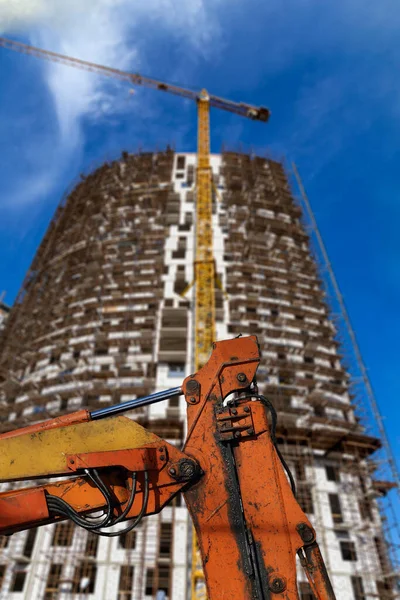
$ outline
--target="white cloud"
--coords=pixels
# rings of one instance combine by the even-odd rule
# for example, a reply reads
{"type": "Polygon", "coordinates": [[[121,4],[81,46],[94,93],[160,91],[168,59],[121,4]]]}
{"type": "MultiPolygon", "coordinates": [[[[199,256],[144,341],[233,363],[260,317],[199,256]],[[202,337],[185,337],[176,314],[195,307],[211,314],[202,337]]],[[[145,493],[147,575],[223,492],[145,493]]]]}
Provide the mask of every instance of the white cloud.
{"type": "MultiPolygon", "coordinates": [[[[161,33],[170,38],[172,45],[182,44],[182,57],[172,72],[165,73],[165,79],[183,83],[192,76],[187,61],[200,57],[221,59],[221,66],[230,59],[220,51],[225,27],[229,37],[229,13],[218,9],[229,0],[104,0],[0,0],[0,29],[6,34],[17,32],[29,38],[32,44],[58,52],[98,63],[161,77],[160,64],[150,64],[152,37],[161,33]]],[[[373,57],[386,40],[397,34],[400,18],[394,0],[370,3],[363,0],[325,0],[286,0],[284,7],[281,0],[269,0],[257,11],[260,0],[249,0],[246,10],[244,0],[230,1],[229,8],[243,13],[243,26],[258,26],[262,19],[264,51],[250,63],[247,76],[263,78],[289,69],[299,56],[316,57],[360,53],[373,57]]],[[[55,142],[59,162],[68,163],[69,156],[83,146],[82,119],[90,119],[96,122],[129,111],[134,119],[139,113],[143,121],[157,118],[157,109],[163,106],[155,93],[153,103],[140,106],[141,93],[130,97],[129,87],[91,73],[53,63],[43,63],[43,73],[53,101],[59,129],[59,137],[55,142]]],[[[281,134],[280,144],[293,153],[307,153],[312,150],[317,134],[327,128],[334,137],[329,142],[330,154],[323,145],[320,156],[328,160],[332,153],[340,150],[345,134],[352,130],[347,121],[345,127],[330,128],[331,121],[345,106],[353,84],[353,75],[327,68],[326,77],[310,85],[305,78],[293,101],[292,114],[281,134]]],[[[389,70],[383,69],[379,85],[367,90],[370,96],[382,94],[394,97],[393,110],[398,110],[398,91],[389,70]]],[[[248,42],[251,48],[252,34],[250,29],[248,42]]],[[[368,72],[362,74],[364,82],[368,80],[368,72]]]]}
{"type": "MultiPolygon", "coordinates": [[[[213,8],[223,1],[199,0],[124,0],[97,0],[93,3],[82,0],[0,0],[0,31],[5,35],[18,33],[29,39],[30,43],[39,47],[92,62],[125,70],[140,72],[145,64],[145,73],[151,75],[152,67],[147,68],[146,53],[152,42],[152,36],[163,33],[171,36],[171,43],[181,40],[190,51],[185,55],[204,53],[204,48],[210,48],[211,41],[216,44],[220,31],[213,8]]],[[[140,102],[140,95],[130,96],[128,85],[80,69],[43,61],[44,79],[53,100],[59,128],[59,137],[54,144],[60,164],[68,164],[69,157],[83,147],[82,122],[84,118],[97,121],[124,111],[133,112],[140,102]]],[[[36,182],[29,188],[40,190],[44,180],[48,183],[48,176],[38,172],[36,182]]],[[[152,114],[151,107],[145,106],[146,113],[141,112],[141,117],[152,114]]],[[[25,194],[16,192],[15,197],[23,198],[25,194]]],[[[32,195],[26,199],[32,201],[32,195]]]]}
{"type": "MultiPolygon", "coordinates": [[[[218,31],[218,26],[203,0],[149,0],[145,2],[128,0],[98,0],[93,4],[75,0],[0,0],[0,21],[3,31],[20,31],[28,34],[33,44],[43,48],[92,62],[127,70],[140,71],[142,60],[138,48],[144,46],[143,39],[151,45],[151,35],[160,30],[166,30],[179,35],[197,51],[218,31]],[[140,27],[141,21],[152,18],[153,28],[144,32],[140,27]]],[[[95,117],[107,112],[118,112],[118,96],[109,94],[109,81],[103,77],[77,69],[50,63],[45,66],[47,82],[54,99],[62,136],[70,138],[78,135],[80,117],[90,114],[95,117]]]]}

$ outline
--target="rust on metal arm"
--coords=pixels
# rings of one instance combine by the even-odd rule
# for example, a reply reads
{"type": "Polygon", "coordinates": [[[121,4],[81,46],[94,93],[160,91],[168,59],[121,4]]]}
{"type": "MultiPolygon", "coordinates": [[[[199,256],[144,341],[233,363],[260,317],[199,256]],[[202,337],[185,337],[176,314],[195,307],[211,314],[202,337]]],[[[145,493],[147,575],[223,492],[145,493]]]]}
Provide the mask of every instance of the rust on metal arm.
{"type": "MultiPolygon", "coordinates": [[[[296,554],[315,542],[315,533],[309,520],[296,501],[286,475],[272,435],[266,407],[252,386],[260,358],[259,347],[255,336],[216,343],[208,363],[194,375],[186,379],[183,386],[187,403],[188,434],[184,452],[199,463],[205,475],[183,492],[195,526],[201,553],[209,600],[220,600],[222,592],[224,600],[265,600],[275,596],[287,600],[298,599],[296,576],[296,554]]],[[[312,579],[317,597],[321,600],[333,600],[326,592],[331,584],[324,584],[326,573],[322,568],[323,563],[321,555],[312,579]]]]}
{"type": "MultiPolygon", "coordinates": [[[[169,444],[130,419],[122,416],[103,417],[103,411],[92,413],[83,411],[0,436],[0,482],[31,480],[42,477],[64,478],[38,486],[0,493],[0,533],[11,533],[68,518],[78,525],[99,535],[114,536],[132,530],[144,516],[159,512],[177,492],[182,490],[195,526],[200,549],[209,600],[298,600],[296,576],[296,557],[298,553],[317,600],[334,600],[334,595],[316,539],[315,531],[294,497],[275,439],[276,414],[270,402],[258,393],[255,380],[260,354],[257,337],[251,336],[214,343],[211,358],[197,373],[185,379],[182,386],[187,404],[188,435],[182,451],[169,444]],[[122,521],[130,522],[126,530],[109,530],[122,521]],[[95,521],[88,516],[100,510],[103,515],[95,521]]],[[[109,408],[118,413],[139,404],[159,401],[176,392],[174,388],[109,408]]]]}
{"type": "Polygon", "coordinates": [[[106,508],[106,498],[100,487],[94,486],[88,474],[94,471],[101,473],[101,481],[111,493],[113,500],[113,516],[115,520],[126,508],[131,490],[136,486],[134,499],[123,520],[131,519],[140,514],[143,504],[145,485],[145,474],[148,479],[148,498],[143,516],[159,512],[188,482],[188,464],[192,470],[190,477],[196,476],[196,465],[181,451],[126,417],[112,417],[97,421],[85,421],[85,410],[62,418],[38,424],[0,436],[0,482],[31,480],[38,477],[61,476],[75,477],[37,487],[14,490],[0,494],[0,533],[12,533],[16,531],[53,522],[64,516],[62,512],[51,509],[58,506],[57,499],[62,499],[78,516],[106,508]],[[49,498],[55,499],[52,508],[49,498]]]}

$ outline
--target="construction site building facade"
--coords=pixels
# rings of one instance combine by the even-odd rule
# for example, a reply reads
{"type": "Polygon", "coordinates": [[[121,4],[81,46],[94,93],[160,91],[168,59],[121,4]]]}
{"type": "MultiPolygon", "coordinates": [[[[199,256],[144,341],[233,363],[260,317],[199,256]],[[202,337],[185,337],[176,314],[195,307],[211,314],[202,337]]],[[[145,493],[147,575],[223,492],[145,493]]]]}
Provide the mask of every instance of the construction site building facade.
{"type": "MultiPolygon", "coordinates": [[[[194,279],[196,154],[178,154],[169,149],[158,153],[123,154],[121,159],[105,165],[83,179],[60,205],[35,256],[1,337],[0,378],[2,432],[83,408],[91,410],[180,385],[184,377],[193,372],[194,288],[181,295],[194,279]]],[[[278,409],[278,442],[297,482],[297,499],[315,527],[335,591],[340,599],[392,598],[391,566],[382,534],[382,522],[376,500],[385,483],[374,481],[371,457],[381,444],[377,438],[366,434],[356,414],[348,373],[342,364],[340,348],[298,203],[293,197],[282,164],[266,158],[228,152],[212,156],[214,252],[220,287],[216,289],[216,328],[218,340],[256,333],[262,350],[262,361],[258,373],[258,387],[278,409]]],[[[145,519],[137,530],[121,537],[102,538],[65,522],[3,537],[0,559],[0,598],[20,600],[81,599],[112,600],[189,599],[191,525],[182,497],[177,497],[162,513],[145,519]]],[[[181,446],[185,436],[185,400],[179,397],[131,412],[130,416],[174,445],[181,446]]],[[[303,600],[313,597],[304,576],[300,573],[299,591],[303,600]]]]}
{"type": "Polygon", "coordinates": [[[6,304],[0,299],[0,330],[4,328],[5,323],[10,311],[10,307],[6,304]]]}

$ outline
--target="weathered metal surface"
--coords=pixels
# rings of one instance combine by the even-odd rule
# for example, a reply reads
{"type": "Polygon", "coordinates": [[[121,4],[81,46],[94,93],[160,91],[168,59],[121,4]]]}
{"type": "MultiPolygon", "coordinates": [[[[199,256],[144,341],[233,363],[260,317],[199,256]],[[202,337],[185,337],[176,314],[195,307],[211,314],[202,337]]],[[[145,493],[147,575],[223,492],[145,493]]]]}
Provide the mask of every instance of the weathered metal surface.
{"type": "Polygon", "coordinates": [[[249,402],[257,431],[263,432],[238,442],[234,448],[234,455],[243,506],[244,517],[253,535],[255,543],[258,545],[269,580],[269,589],[276,595],[282,585],[273,584],[275,580],[285,578],[285,595],[289,598],[297,598],[296,569],[296,553],[305,544],[296,528],[298,523],[302,522],[313,532],[311,524],[295,499],[282,465],[271,440],[265,407],[260,402],[249,402]]]}
{"type": "MultiPolygon", "coordinates": [[[[257,338],[253,336],[216,343],[210,360],[197,374],[186,379],[183,386],[188,404],[188,436],[183,452],[126,418],[120,417],[50,429],[43,428],[0,440],[0,476],[12,471],[14,480],[23,473],[25,478],[97,468],[101,469],[101,483],[107,487],[114,501],[110,508],[116,517],[136,518],[142,508],[146,515],[159,512],[177,491],[182,489],[197,531],[209,600],[272,600],[276,596],[286,600],[297,600],[296,569],[296,552],[300,556],[313,590],[319,600],[335,600],[312,526],[296,501],[271,437],[265,405],[258,400],[252,400],[248,386],[254,379],[260,356],[257,338]],[[223,408],[223,401],[233,392],[246,392],[235,397],[235,405],[223,408]],[[137,491],[131,507],[129,503],[130,490],[134,489],[132,471],[137,472],[137,491]],[[197,403],[189,402],[194,392],[197,403]],[[20,452],[29,446],[30,453],[20,452]]],[[[14,490],[0,495],[0,533],[8,533],[58,520],[57,513],[47,510],[47,494],[51,497],[54,509],[54,498],[63,499],[75,512],[84,514],[105,508],[106,500],[100,488],[93,485],[93,481],[78,475],[75,479],[48,484],[32,489],[14,490]]]]}
{"type": "Polygon", "coordinates": [[[203,475],[203,472],[199,464],[195,460],[187,458],[181,458],[177,463],[173,463],[168,470],[170,476],[178,481],[185,482],[193,481],[203,475]]]}
{"type": "Polygon", "coordinates": [[[6,534],[11,526],[10,532],[25,528],[36,521],[45,523],[49,517],[49,513],[46,502],[44,490],[40,488],[29,490],[19,490],[17,494],[14,491],[7,494],[2,494],[0,498],[0,531],[6,534]]]}
{"type": "Polygon", "coordinates": [[[252,414],[248,407],[231,408],[219,409],[216,415],[217,425],[217,429],[221,441],[227,441],[244,437],[246,437],[255,433],[252,414]]]}
{"type": "MultiPolygon", "coordinates": [[[[212,354],[207,364],[195,374],[201,390],[200,401],[196,404],[188,404],[187,414],[188,424],[188,434],[184,451],[198,461],[205,474],[195,485],[185,492],[185,499],[194,523],[199,542],[207,585],[208,597],[212,600],[253,599],[243,548],[238,542],[237,533],[241,530],[240,513],[240,500],[237,496],[222,448],[216,438],[217,434],[215,407],[222,407],[222,399],[234,390],[243,388],[236,378],[238,373],[245,372],[248,382],[253,380],[259,360],[259,349],[255,336],[216,343],[212,354]]],[[[183,389],[186,390],[186,384],[190,378],[184,382],[183,389]]]]}
{"type": "MultiPolygon", "coordinates": [[[[265,600],[277,597],[287,600],[298,600],[296,577],[296,554],[304,545],[304,538],[315,540],[315,532],[294,497],[283,467],[270,436],[270,427],[265,407],[259,400],[252,401],[245,397],[236,399],[235,406],[223,407],[223,401],[232,391],[246,389],[253,380],[260,357],[255,336],[216,343],[210,361],[195,375],[201,389],[197,404],[187,402],[189,432],[184,451],[197,459],[206,475],[198,482],[183,493],[195,526],[201,552],[209,600],[265,600]]],[[[186,399],[190,400],[191,388],[185,385],[186,399]]]]}
{"type": "Polygon", "coordinates": [[[0,444],[4,440],[42,431],[64,427],[69,425],[81,423],[90,421],[90,413],[86,410],[82,410],[72,413],[46,421],[38,423],[22,428],[3,433],[0,437],[0,444]]]}
{"type": "Polygon", "coordinates": [[[148,446],[144,448],[132,448],[124,450],[114,450],[105,452],[75,453],[66,456],[66,466],[72,471],[76,471],[87,468],[116,467],[122,467],[130,471],[135,472],[149,470],[156,470],[161,471],[165,466],[168,460],[168,453],[165,447],[156,442],[153,446],[148,446]]]}
{"type": "Polygon", "coordinates": [[[133,448],[137,448],[160,439],[133,421],[125,417],[118,417],[96,421],[76,424],[70,426],[49,429],[37,428],[36,432],[32,427],[28,433],[12,437],[0,438],[0,481],[19,479],[56,474],[67,473],[66,455],[94,452],[99,450],[106,451],[133,448]]]}
{"type": "MultiPolygon", "coordinates": [[[[65,467],[65,471],[90,467],[101,467],[101,478],[112,493],[115,504],[114,516],[120,515],[129,498],[129,491],[132,487],[132,470],[137,469],[137,492],[132,506],[125,519],[136,517],[143,506],[143,475],[145,469],[149,476],[149,497],[145,515],[157,513],[170,501],[173,496],[187,484],[188,478],[178,480],[169,473],[169,469],[185,460],[193,461],[178,449],[158,438],[153,434],[149,435],[157,440],[144,447],[127,450],[116,450],[105,452],[91,452],[86,455],[82,454],[64,455],[64,463],[72,468],[65,467]]],[[[61,498],[79,513],[88,513],[105,507],[105,497],[98,488],[84,476],[79,476],[74,479],[70,479],[47,484],[39,487],[12,491],[0,494],[0,533],[8,533],[56,521],[58,517],[50,516],[47,507],[46,494],[61,498]]],[[[100,437],[97,444],[103,444],[100,437]]]]}
{"type": "Polygon", "coordinates": [[[335,600],[335,596],[330,579],[318,545],[315,541],[304,547],[304,552],[305,560],[301,560],[304,567],[310,584],[316,597],[320,600],[335,600]]]}

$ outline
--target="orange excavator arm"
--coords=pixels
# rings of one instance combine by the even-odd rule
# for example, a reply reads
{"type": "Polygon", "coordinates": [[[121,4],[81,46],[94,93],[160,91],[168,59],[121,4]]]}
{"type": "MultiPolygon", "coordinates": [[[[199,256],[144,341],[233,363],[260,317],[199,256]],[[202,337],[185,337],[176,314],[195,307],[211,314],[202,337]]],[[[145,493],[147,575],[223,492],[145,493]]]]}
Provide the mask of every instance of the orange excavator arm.
{"type": "Polygon", "coordinates": [[[58,478],[42,485],[0,493],[0,533],[6,534],[68,518],[80,526],[99,535],[115,536],[133,529],[143,517],[160,511],[176,493],[182,490],[195,527],[202,556],[209,600],[265,600],[275,596],[287,600],[297,600],[296,555],[299,556],[315,595],[320,600],[334,599],[334,595],[317,543],[314,529],[295,499],[293,480],[275,442],[276,413],[269,400],[257,393],[256,372],[260,359],[259,347],[255,336],[214,343],[210,360],[195,374],[185,379],[181,387],[91,412],[81,411],[0,436],[0,482],[47,478],[58,478]],[[163,400],[179,393],[184,394],[187,404],[188,435],[182,452],[120,413],[137,407],[163,400]],[[113,527],[126,521],[122,530],[113,527]]]}

